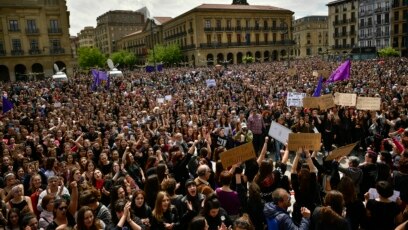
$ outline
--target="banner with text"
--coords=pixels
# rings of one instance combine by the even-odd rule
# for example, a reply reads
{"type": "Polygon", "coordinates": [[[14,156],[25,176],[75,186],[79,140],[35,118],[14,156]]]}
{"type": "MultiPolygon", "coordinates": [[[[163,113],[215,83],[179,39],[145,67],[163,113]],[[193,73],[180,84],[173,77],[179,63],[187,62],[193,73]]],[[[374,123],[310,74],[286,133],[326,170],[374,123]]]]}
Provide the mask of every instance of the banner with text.
{"type": "Polygon", "coordinates": [[[319,133],[290,133],[289,136],[288,145],[288,149],[291,151],[296,151],[300,148],[305,148],[311,150],[318,151],[320,150],[321,138],[321,134],[319,133]]]}
{"type": "Polygon", "coordinates": [[[247,160],[254,158],[256,158],[255,150],[254,150],[252,142],[251,142],[226,151],[224,152],[220,155],[221,161],[222,164],[225,169],[237,163],[246,161],[247,160]]]}
{"type": "Polygon", "coordinates": [[[303,107],[303,99],[306,95],[305,93],[289,92],[287,95],[287,106],[303,107]]]}

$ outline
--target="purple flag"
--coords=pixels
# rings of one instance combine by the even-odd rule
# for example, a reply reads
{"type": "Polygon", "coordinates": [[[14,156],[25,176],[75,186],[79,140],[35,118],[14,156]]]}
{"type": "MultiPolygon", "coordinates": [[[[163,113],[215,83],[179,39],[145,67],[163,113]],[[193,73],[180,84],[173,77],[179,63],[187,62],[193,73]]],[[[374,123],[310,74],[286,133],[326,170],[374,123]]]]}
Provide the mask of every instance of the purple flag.
{"type": "Polygon", "coordinates": [[[146,72],[150,73],[154,71],[154,67],[152,66],[146,66],[146,72]]]}
{"type": "Polygon", "coordinates": [[[158,64],[157,67],[157,71],[161,72],[163,69],[163,64],[158,64]]]}
{"type": "Polygon", "coordinates": [[[350,60],[347,60],[338,67],[331,75],[328,80],[328,82],[332,82],[346,80],[350,78],[350,74],[351,64],[350,60]]]}
{"type": "Polygon", "coordinates": [[[10,101],[4,96],[2,97],[2,101],[3,107],[2,105],[3,113],[5,113],[11,110],[12,108],[13,110],[13,103],[10,101]]]}
{"type": "Polygon", "coordinates": [[[93,77],[93,82],[91,88],[92,91],[95,91],[96,90],[98,85],[99,85],[99,71],[95,69],[93,69],[91,70],[93,77]]]}
{"type": "Polygon", "coordinates": [[[315,97],[319,97],[321,94],[323,79],[323,78],[324,77],[320,76],[317,87],[314,92],[312,96],[315,97]]]}
{"type": "Polygon", "coordinates": [[[99,71],[99,83],[100,85],[101,81],[107,81],[108,79],[107,72],[101,71],[99,71]]]}
{"type": "Polygon", "coordinates": [[[106,89],[109,89],[110,87],[110,78],[112,77],[108,76],[106,87],[106,89]]]}

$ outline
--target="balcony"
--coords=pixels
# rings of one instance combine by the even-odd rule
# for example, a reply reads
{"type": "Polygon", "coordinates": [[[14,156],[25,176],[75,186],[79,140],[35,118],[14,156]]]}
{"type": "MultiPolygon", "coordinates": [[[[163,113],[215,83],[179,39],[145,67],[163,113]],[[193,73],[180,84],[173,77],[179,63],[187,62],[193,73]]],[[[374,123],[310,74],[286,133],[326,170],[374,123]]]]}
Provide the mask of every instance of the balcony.
{"type": "Polygon", "coordinates": [[[12,33],[17,33],[22,31],[18,28],[14,28],[7,30],[12,33]]]}
{"type": "Polygon", "coordinates": [[[230,26],[228,27],[229,26],[225,27],[225,31],[233,31],[234,29],[235,28],[230,26]]]}
{"type": "Polygon", "coordinates": [[[213,31],[213,28],[211,27],[206,27],[205,26],[204,31],[208,32],[213,31]]]}
{"type": "Polygon", "coordinates": [[[49,28],[48,31],[49,34],[62,34],[62,29],[60,28],[49,28]]]}
{"type": "Polygon", "coordinates": [[[38,49],[30,49],[29,52],[30,55],[37,55],[41,54],[41,51],[38,49]]]}
{"type": "Polygon", "coordinates": [[[191,45],[186,45],[181,47],[181,50],[187,50],[196,48],[195,45],[196,44],[189,44],[191,45]]]}
{"type": "Polygon", "coordinates": [[[188,33],[193,33],[194,29],[193,31],[193,28],[189,28],[191,29],[188,29],[188,33]]]}
{"type": "Polygon", "coordinates": [[[273,27],[271,28],[272,32],[278,32],[287,31],[288,29],[288,27],[273,27]]]}
{"type": "Polygon", "coordinates": [[[333,44],[332,49],[350,49],[351,47],[351,45],[350,44],[347,44],[343,45],[334,45],[333,44]]]}
{"type": "Polygon", "coordinates": [[[20,56],[24,55],[24,51],[22,50],[11,50],[11,55],[14,56],[20,56]]]}
{"type": "Polygon", "coordinates": [[[26,31],[26,34],[31,35],[39,35],[39,29],[35,28],[32,28],[24,30],[26,31]]]}
{"type": "Polygon", "coordinates": [[[248,44],[247,42],[243,42],[219,43],[200,43],[199,47],[201,48],[212,49],[221,48],[236,47],[240,47],[259,46],[271,45],[280,46],[292,46],[296,44],[295,41],[291,40],[283,40],[281,41],[275,41],[265,42],[259,41],[258,43],[256,42],[252,42],[248,44]]]}
{"type": "Polygon", "coordinates": [[[339,32],[337,33],[333,33],[333,37],[335,38],[348,36],[350,34],[346,32],[339,32]]]}
{"type": "Polygon", "coordinates": [[[5,56],[6,55],[6,51],[4,50],[0,50],[0,56],[5,56]]]}
{"type": "Polygon", "coordinates": [[[182,31],[183,32],[181,32],[174,34],[168,36],[163,39],[168,40],[175,38],[180,37],[187,35],[187,33],[182,31]]]}
{"type": "Polygon", "coordinates": [[[242,29],[242,27],[240,26],[236,26],[235,29],[235,31],[241,31],[242,29]]]}
{"type": "Polygon", "coordinates": [[[65,49],[63,48],[53,48],[51,49],[50,50],[50,54],[64,54],[65,53],[65,49]]]}
{"type": "Polygon", "coordinates": [[[220,32],[218,31],[222,31],[225,29],[222,27],[216,27],[215,26],[214,31],[220,32]]]}

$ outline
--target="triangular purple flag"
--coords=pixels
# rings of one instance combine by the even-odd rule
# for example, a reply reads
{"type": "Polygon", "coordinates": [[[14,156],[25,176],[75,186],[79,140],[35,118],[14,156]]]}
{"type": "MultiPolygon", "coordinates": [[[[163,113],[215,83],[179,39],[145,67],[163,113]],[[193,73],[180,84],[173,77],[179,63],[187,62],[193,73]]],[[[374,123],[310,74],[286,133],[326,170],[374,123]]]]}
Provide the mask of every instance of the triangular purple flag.
{"type": "Polygon", "coordinates": [[[2,98],[2,102],[3,106],[2,107],[3,113],[6,113],[12,109],[13,109],[14,106],[12,102],[8,100],[4,95],[2,98]]]}
{"type": "Polygon", "coordinates": [[[312,96],[315,97],[319,97],[321,94],[323,79],[323,78],[324,77],[320,76],[317,87],[316,88],[312,96]]]}
{"type": "Polygon", "coordinates": [[[349,60],[347,60],[338,67],[331,75],[328,80],[328,82],[332,82],[346,80],[350,78],[351,61],[349,60]]]}

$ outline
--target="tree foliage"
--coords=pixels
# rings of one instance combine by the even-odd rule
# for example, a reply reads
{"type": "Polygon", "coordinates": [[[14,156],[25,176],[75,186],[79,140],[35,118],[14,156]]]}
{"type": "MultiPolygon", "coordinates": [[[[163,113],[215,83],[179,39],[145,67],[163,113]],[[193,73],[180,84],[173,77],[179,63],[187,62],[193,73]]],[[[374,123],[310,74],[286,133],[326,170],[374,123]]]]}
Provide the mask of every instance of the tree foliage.
{"type": "Polygon", "coordinates": [[[247,55],[248,56],[243,57],[243,62],[246,63],[253,63],[255,60],[255,58],[251,56],[247,55]]]}
{"type": "Polygon", "coordinates": [[[86,47],[82,47],[78,49],[78,63],[80,67],[86,69],[94,67],[104,67],[106,62],[106,60],[105,56],[101,53],[99,49],[95,48],[86,47]]]}
{"type": "Polygon", "coordinates": [[[396,57],[400,56],[400,52],[391,47],[388,47],[384,48],[378,51],[380,57],[396,57]]]}
{"type": "Polygon", "coordinates": [[[135,64],[137,60],[135,55],[134,54],[127,51],[117,51],[119,52],[112,53],[110,57],[115,64],[119,64],[120,67],[131,67],[135,64]]]}
{"type": "Polygon", "coordinates": [[[158,62],[162,62],[171,65],[175,63],[179,63],[182,59],[182,53],[180,47],[176,44],[172,44],[165,46],[161,44],[159,44],[154,46],[154,56],[153,54],[153,50],[149,50],[148,57],[148,59],[149,63],[153,63],[155,59],[156,63],[158,62]]]}

